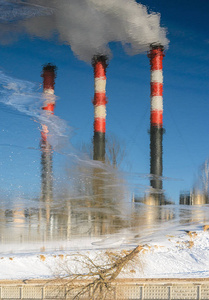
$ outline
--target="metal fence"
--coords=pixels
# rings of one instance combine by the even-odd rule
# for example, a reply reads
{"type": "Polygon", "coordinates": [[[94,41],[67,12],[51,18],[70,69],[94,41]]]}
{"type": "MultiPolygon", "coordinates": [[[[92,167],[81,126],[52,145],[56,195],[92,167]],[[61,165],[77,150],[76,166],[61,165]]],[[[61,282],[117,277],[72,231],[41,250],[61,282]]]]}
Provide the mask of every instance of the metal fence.
{"type": "MultiPolygon", "coordinates": [[[[106,299],[109,300],[127,300],[131,299],[138,300],[154,300],[152,299],[161,300],[165,299],[168,300],[189,300],[196,299],[201,300],[205,299],[209,300],[209,279],[204,279],[200,280],[196,279],[192,280],[175,280],[171,279],[161,280],[150,280],[119,280],[114,283],[106,299]]],[[[21,300],[25,299],[30,300],[34,299],[39,300],[51,300],[57,299],[61,300],[68,299],[73,299],[76,295],[81,286],[79,284],[78,290],[74,289],[69,292],[69,287],[65,284],[58,284],[51,281],[45,281],[11,282],[4,281],[0,283],[0,300],[21,300]]],[[[85,296],[80,296],[75,299],[94,299],[91,289],[85,296]]]]}

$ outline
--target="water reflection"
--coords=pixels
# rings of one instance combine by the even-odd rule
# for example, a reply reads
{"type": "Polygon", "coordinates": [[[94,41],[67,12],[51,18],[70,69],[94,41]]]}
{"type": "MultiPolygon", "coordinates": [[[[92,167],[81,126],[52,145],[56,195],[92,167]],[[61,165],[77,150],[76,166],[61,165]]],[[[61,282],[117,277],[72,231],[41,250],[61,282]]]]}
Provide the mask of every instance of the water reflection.
{"type": "Polygon", "coordinates": [[[48,141],[43,139],[41,141],[41,153],[42,151],[41,158],[41,199],[44,201],[48,201],[52,200],[53,196],[53,182],[52,163],[52,154],[53,156],[52,148],[48,141]]]}
{"type": "MultiPolygon", "coordinates": [[[[53,193],[53,150],[49,140],[50,133],[47,124],[42,124],[40,148],[41,152],[41,179],[40,198],[32,199],[16,198],[9,207],[7,201],[2,200],[0,212],[0,240],[2,244],[11,243],[20,244],[30,242],[68,241],[76,238],[93,237],[99,238],[110,236],[115,236],[124,243],[130,244],[151,241],[160,236],[173,233],[173,231],[183,230],[187,227],[209,222],[208,205],[208,197],[196,192],[180,195],[180,206],[174,205],[167,198],[162,188],[162,148],[158,151],[152,146],[152,152],[160,152],[160,161],[157,156],[152,155],[151,164],[161,171],[150,171],[150,188],[149,192],[140,197],[135,196],[132,201],[128,185],[124,176],[118,171],[113,158],[113,167],[102,159],[78,162],[67,171],[67,184],[70,188],[60,197],[53,193]]],[[[55,101],[54,92],[55,67],[49,64],[44,67],[43,77],[44,81],[44,109],[47,117],[51,118],[53,114],[55,101]]],[[[152,145],[156,139],[162,144],[161,140],[152,133],[152,145]]],[[[103,142],[97,145],[102,148],[102,154],[105,150],[103,142]]]]}
{"type": "Polygon", "coordinates": [[[96,163],[92,167],[86,166],[79,166],[70,173],[69,178],[70,180],[71,175],[76,178],[73,186],[74,190],[75,198],[70,200],[74,213],[76,212],[79,220],[88,220],[88,233],[92,236],[110,234],[116,232],[118,229],[123,227],[124,220],[123,219],[123,204],[126,193],[125,187],[123,185],[123,179],[119,177],[116,171],[107,166],[102,163],[96,163]]]}
{"type": "Polygon", "coordinates": [[[207,196],[206,194],[194,191],[191,192],[187,192],[183,193],[180,194],[179,204],[182,205],[202,205],[209,204],[208,194],[207,196]]]}
{"type": "Polygon", "coordinates": [[[13,208],[0,210],[0,237],[1,243],[16,243],[58,241],[68,241],[75,238],[94,237],[100,238],[112,235],[118,238],[123,237],[125,243],[141,243],[147,241],[152,241],[160,235],[164,236],[180,230],[185,230],[191,226],[197,226],[209,222],[208,206],[162,205],[158,205],[152,197],[147,197],[141,202],[124,202],[125,191],[121,189],[121,179],[101,168],[93,170],[92,182],[88,183],[89,194],[84,196],[83,191],[74,197],[59,198],[55,198],[51,201],[45,202],[38,199],[31,201],[29,206],[26,201],[17,200],[13,208]]]}

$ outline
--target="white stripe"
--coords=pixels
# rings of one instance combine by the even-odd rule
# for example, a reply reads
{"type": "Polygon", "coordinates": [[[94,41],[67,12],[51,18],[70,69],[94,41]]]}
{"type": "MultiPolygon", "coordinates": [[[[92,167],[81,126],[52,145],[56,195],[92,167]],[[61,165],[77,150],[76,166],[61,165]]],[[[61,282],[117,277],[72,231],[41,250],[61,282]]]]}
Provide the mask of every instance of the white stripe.
{"type": "Polygon", "coordinates": [[[53,94],[44,93],[42,94],[43,98],[43,102],[44,106],[45,106],[50,103],[53,104],[55,104],[56,100],[56,96],[53,94]]]}
{"type": "Polygon", "coordinates": [[[94,109],[94,118],[104,118],[105,120],[106,116],[106,106],[104,105],[98,105],[100,106],[95,106],[94,109]]]}
{"type": "Polygon", "coordinates": [[[151,98],[151,111],[154,110],[163,110],[163,100],[162,96],[154,96],[152,97],[151,98]]]}
{"type": "Polygon", "coordinates": [[[49,133],[48,127],[44,124],[42,124],[42,132],[47,133],[45,134],[49,133]]]}
{"type": "Polygon", "coordinates": [[[163,83],[163,75],[162,70],[153,70],[155,71],[151,71],[151,82],[156,82],[163,83]]]}
{"type": "Polygon", "coordinates": [[[48,94],[52,94],[50,95],[54,94],[54,89],[44,89],[44,93],[48,94]]]}
{"type": "Polygon", "coordinates": [[[95,92],[105,92],[106,88],[106,79],[99,78],[95,78],[95,92]]]}

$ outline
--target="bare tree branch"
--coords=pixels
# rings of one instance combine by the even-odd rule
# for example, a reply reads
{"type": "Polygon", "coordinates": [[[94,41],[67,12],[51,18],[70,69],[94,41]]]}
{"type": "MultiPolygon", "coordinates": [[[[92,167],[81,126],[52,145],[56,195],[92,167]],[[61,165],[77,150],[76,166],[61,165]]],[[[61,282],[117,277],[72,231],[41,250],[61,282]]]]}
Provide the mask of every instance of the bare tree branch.
{"type": "Polygon", "coordinates": [[[65,275],[60,275],[59,279],[67,280],[66,286],[67,290],[66,293],[71,296],[73,300],[77,300],[80,297],[84,295],[88,296],[91,290],[91,296],[96,300],[108,299],[108,294],[112,292],[113,287],[112,284],[121,272],[136,256],[143,248],[142,246],[138,246],[131,251],[119,253],[108,252],[108,251],[104,253],[104,257],[102,257],[102,264],[100,256],[100,265],[92,259],[87,255],[81,254],[72,255],[70,263],[71,264],[75,262],[80,264],[81,270],[73,273],[67,264],[62,265],[61,273],[65,272],[65,275]]]}

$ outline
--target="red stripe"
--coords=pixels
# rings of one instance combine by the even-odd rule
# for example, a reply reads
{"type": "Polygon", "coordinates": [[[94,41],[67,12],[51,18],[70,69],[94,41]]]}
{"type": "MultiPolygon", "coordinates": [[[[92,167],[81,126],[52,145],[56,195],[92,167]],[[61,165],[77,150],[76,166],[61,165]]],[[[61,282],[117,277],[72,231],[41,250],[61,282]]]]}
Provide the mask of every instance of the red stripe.
{"type": "Polygon", "coordinates": [[[153,126],[158,126],[162,127],[163,123],[163,111],[159,110],[160,111],[156,110],[155,111],[151,111],[151,115],[150,119],[152,127],[153,126]]]}
{"type": "Polygon", "coordinates": [[[106,120],[102,118],[96,118],[94,121],[94,131],[96,132],[100,132],[105,133],[106,131],[106,120]]]}
{"type": "Polygon", "coordinates": [[[55,73],[51,71],[46,70],[45,72],[44,70],[43,77],[43,88],[46,89],[54,89],[55,79],[55,73]]]}
{"type": "Polygon", "coordinates": [[[151,82],[151,96],[162,96],[163,94],[163,84],[161,83],[155,82],[151,82]]]}
{"type": "Polygon", "coordinates": [[[47,134],[42,131],[41,134],[42,140],[45,141],[47,140],[47,134]]]}
{"type": "Polygon", "coordinates": [[[44,107],[41,109],[46,110],[52,112],[53,115],[55,104],[50,103],[48,104],[44,107]]]}
{"type": "Polygon", "coordinates": [[[149,55],[150,59],[151,70],[162,70],[163,66],[162,63],[164,55],[163,50],[160,48],[156,49],[154,49],[150,51],[149,55]]]}
{"type": "Polygon", "coordinates": [[[95,93],[94,96],[93,104],[96,105],[106,105],[107,101],[106,99],[106,95],[104,91],[103,93],[101,92],[97,92],[99,93],[95,93]]]}
{"type": "Polygon", "coordinates": [[[106,78],[105,69],[103,66],[104,65],[100,62],[98,62],[95,64],[94,71],[94,76],[95,78],[104,77],[106,78]]]}

